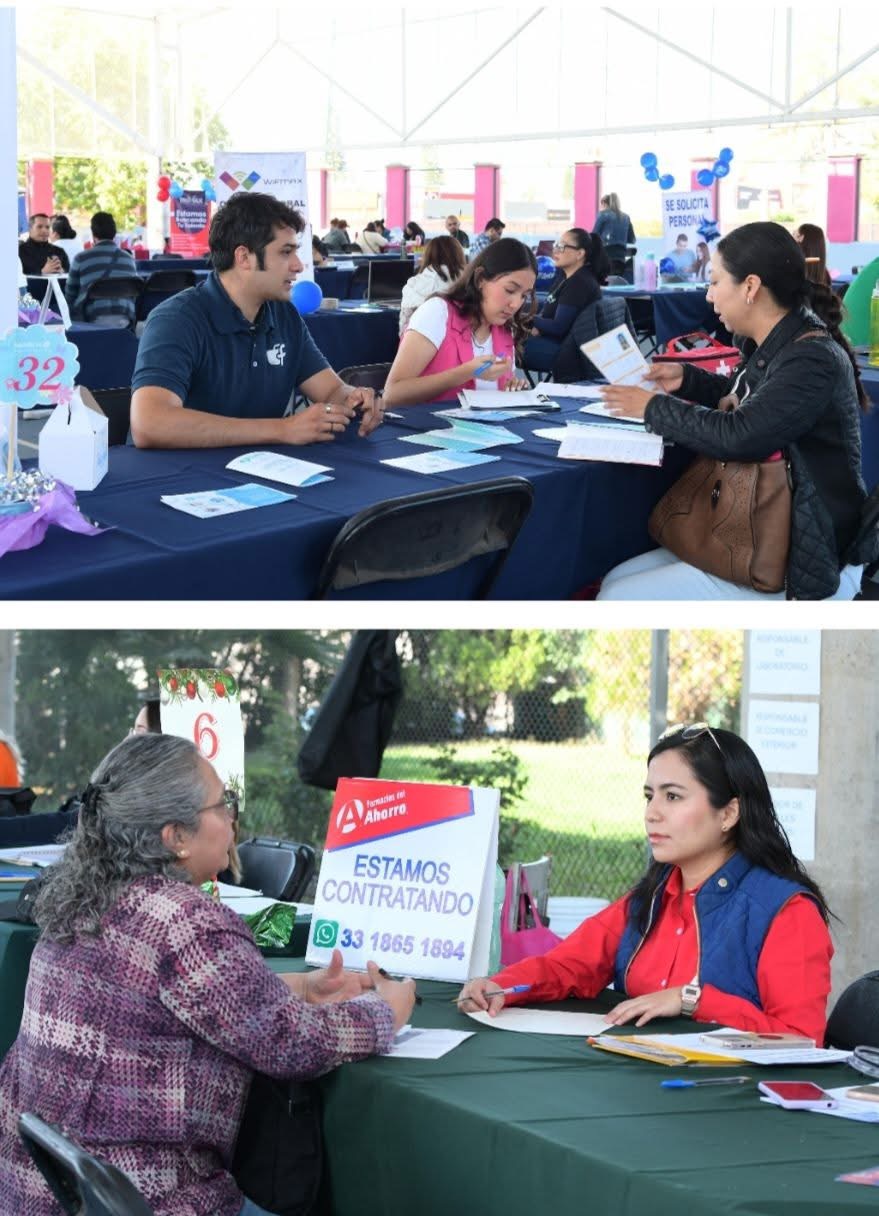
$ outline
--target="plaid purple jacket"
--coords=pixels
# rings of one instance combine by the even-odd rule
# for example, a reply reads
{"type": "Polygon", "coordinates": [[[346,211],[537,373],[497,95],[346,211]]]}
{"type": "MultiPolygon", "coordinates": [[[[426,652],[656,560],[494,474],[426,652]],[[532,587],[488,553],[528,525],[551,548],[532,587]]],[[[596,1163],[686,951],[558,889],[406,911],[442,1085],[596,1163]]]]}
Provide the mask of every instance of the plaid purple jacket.
{"type": "Polygon", "coordinates": [[[391,1009],[373,993],[338,1004],[310,1005],[292,995],[283,981],[266,966],[241,918],[188,884],[157,876],[134,881],[104,917],[101,936],[80,936],[69,946],[42,939],[33,952],[20,1034],[0,1068],[0,1216],[61,1216],[62,1210],[20,1144],[15,1123],[23,1110],[56,1124],[89,1151],[124,1170],[160,1216],[235,1216],[244,1200],[228,1170],[252,1071],[257,1070],[279,1078],[318,1076],[339,1064],[387,1050],[393,1037],[391,1009]]]}

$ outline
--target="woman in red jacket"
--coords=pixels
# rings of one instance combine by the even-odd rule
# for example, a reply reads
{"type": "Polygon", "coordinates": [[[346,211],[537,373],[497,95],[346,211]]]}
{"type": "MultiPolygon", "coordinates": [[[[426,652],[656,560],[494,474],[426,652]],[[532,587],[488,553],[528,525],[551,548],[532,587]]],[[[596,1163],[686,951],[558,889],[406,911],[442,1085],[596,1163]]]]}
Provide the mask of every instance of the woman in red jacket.
{"type": "Polygon", "coordinates": [[[607,1014],[609,1023],[641,1026],[657,1017],[688,1016],[749,1031],[798,1033],[823,1042],[832,950],[828,926],[829,912],[821,891],[796,859],[774,810],[765,775],[750,746],[732,732],[700,725],[674,729],[659,740],[648,757],[645,827],[653,858],[644,876],[630,893],[587,921],[549,953],[514,964],[492,977],[470,980],[461,993],[475,1007],[496,1015],[507,1000],[525,1003],[595,996],[610,983],[628,997],[607,1014]],[[505,997],[498,989],[529,984],[529,991],[505,997]]]}

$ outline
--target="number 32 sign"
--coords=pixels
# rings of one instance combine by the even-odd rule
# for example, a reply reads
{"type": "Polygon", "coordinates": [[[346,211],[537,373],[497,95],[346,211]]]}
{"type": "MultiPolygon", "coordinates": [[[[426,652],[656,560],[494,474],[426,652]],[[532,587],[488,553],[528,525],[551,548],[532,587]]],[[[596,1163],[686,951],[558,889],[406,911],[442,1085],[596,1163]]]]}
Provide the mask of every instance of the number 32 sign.
{"type": "Polygon", "coordinates": [[[77,348],[67,340],[63,332],[40,325],[11,330],[0,342],[0,400],[13,403],[23,410],[69,401],[73,391],[75,377],[79,369],[77,348]]]}

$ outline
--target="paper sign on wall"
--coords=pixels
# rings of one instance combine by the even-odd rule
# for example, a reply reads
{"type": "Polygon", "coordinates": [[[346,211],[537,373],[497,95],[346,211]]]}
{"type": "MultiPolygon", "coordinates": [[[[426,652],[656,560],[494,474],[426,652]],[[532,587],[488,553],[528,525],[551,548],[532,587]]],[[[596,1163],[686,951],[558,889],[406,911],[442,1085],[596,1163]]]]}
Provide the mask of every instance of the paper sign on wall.
{"type": "Polygon", "coordinates": [[[753,700],[749,702],[747,739],[765,770],[771,773],[789,773],[813,775],[818,773],[819,731],[819,704],[814,702],[753,700]]]}
{"type": "Polygon", "coordinates": [[[364,969],[371,958],[391,973],[456,982],[487,971],[493,914],[494,873],[497,855],[499,796],[498,790],[356,778],[339,780],[333,804],[317,888],[306,962],[326,966],[335,947],[341,949],[347,968],[364,969]]]}
{"type": "Polygon", "coordinates": [[[749,640],[749,685],[751,694],[815,696],[820,694],[821,631],[751,630],[749,640]]]}
{"type": "Polygon", "coordinates": [[[793,853],[802,862],[815,860],[816,789],[779,787],[770,789],[777,815],[788,836],[793,853]]]}
{"type": "Polygon", "coordinates": [[[160,716],[162,732],[188,739],[197,745],[201,754],[211,763],[226,787],[236,790],[243,808],[244,790],[244,729],[241,715],[239,687],[234,677],[227,672],[211,668],[174,668],[159,670],[160,694],[160,716]]]}
{"type": "MultiPolygon", "coordinates": [[[[214,152],[215,186],[218,204],[222,204],[239,191],[269,194],[300,213],[308,226],[310,222],[307,189],[306,157],[304,152],[265,153],[223,151],[214,152]]],[[[299,241],[298,255],[304,269],[296,278],[314,279],[310,232],[306,229],[299,241]]]]}

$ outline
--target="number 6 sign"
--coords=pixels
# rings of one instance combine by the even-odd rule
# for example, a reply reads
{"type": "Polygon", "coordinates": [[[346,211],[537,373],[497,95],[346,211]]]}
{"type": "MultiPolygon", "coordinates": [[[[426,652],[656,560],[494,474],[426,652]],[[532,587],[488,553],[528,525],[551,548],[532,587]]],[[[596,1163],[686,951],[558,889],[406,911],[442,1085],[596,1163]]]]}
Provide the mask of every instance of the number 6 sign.
{"type": "Polygon", "coordinates": [[[244,786],[244,729],[241,715],[240,690],[236,679],[228,672],[212,668],[175,667],[159,669],[158,674],[161,696],[160,715],[162,733],[180,736],[194,743],[201,755],[210,762],[226,786],[235,790],[243,804],[244,786]]]}
{"type": "Polygon", "coordinates": [[[67,340],[63,332],[40,325],[11,330],[0,342],[0,400],[16,404],[22,410],[69,401],[73,391],[75,377],[79,369],[77,348],[67,340]]]}

